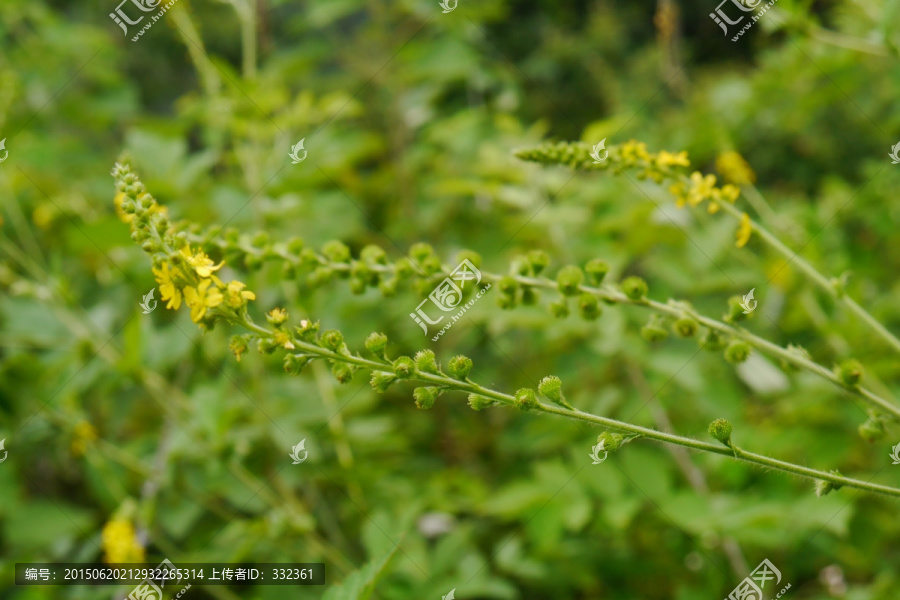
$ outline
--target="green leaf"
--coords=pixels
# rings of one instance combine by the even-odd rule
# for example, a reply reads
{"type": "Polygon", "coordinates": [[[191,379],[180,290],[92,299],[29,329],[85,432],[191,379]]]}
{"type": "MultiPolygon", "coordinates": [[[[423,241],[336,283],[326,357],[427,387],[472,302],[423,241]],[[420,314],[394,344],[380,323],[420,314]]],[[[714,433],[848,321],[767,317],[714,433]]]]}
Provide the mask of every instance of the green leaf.
{"type": "Polygon", "coordinates": [[[378,578],[381,576],[398,547],[394,546],[392,550],[379,559],[369,561],[366,565],[350,574],[342,583],[327,588],[321,600],[365,600],[370,597],[378,578]]]}

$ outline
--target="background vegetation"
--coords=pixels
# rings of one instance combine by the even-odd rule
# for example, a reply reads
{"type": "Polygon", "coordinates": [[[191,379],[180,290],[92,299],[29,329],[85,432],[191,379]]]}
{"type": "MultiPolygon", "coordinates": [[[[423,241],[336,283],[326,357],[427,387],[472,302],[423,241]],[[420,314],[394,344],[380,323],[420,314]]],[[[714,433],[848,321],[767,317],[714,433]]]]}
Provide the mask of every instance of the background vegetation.
{"type": "MultiPolygon", "coordinates": [[[[459,395],[446,396],[429,412],[417,410],[405,385],[378,396],[362,374],[340,386],[320,364],[299,378],[284,374],[279,359],[250,352],[238,365],[228,350],[228,330],[200,333],[185,310],[141,313],[138,302],[155,285],[147,259],[115,212],[110,168],[123,152],[173,218],[267,232],[273,241],[299,236],[312,248],[338,238],[355,250],[375,242],[397,259],[416,241],[430,242],[447,262],[463,247],[482,253],[487,270],[501,271],[526,250],[544,248],[558,266],[602,256],[619,275],[643,275],[656,299],[681,298],[718,317],[728,297],[755,288],[759,306],[747,328],[782,345],[801,344],[823,365],[854,356],[866,366],[866,384],[895,397],[900,368],[896,353],[758,241],[736,250],[732,220],[674,209],[669,193],[649,183],[522,163],[511,153],[544,140],[644,141],[651,150],[687,150],[695,167],[716,174],[716,156],[735,149],[746,159],[787,243],[830,276],[853,271],[848,292],[893,331],[900,329],[897,242],[899,168],[886,157],[900,130],[900,2],[781,0],[735,44],[710,20],[714,0],[584,1],[459,0],[457,10],[443,15],[436,0],[360,1],[182,0],[135,43],[108,18],[114,1],[5,0],[0,6],[0,132],[10,156],[0,167],[0,432],[10,456],[0,467],[0,598],[109,599],[113,588],[16,588],[10,584],[15,561],[102,561],[104,527],[111,522],[133,522],[149,561],[326,562],[330,584],[352,577],[342,597],[437,599],[455,587],[458,599],[704,599],[723,597],[764,557],[779,567],[794,599],[888,600],[900,584],[898,502],[846,489],[817,498],[808,483],[707,455],[690,455],[641,441],[597,466],[587,456],[598,432],[568,421],[499,409],[473,412],[459,395]],[[309,460],[292,466],[287,452],[305,437],[309,460]],[[303,137],[308,158],[292,166],[287,150],[303,137]]],[[[420,298],[407,287],[391,298],[351,294],[344,281],[319,290],[286,278],[278,265],[227,267],[256,293],[255,316],[276,305],[340,330],[356,348],[371,330],[389,334],[393,356],[431,346],[443,362],[459,352],[472,357],[480,381],[511,391],[553,372],[564,380],[569,401],[585,410],[702,438],[711,419],[727,416],[744,448],[896,486],[900,476],[887,455],[900,436],[894,423],[883,440],[868,444],[856,433],[866,408],[826,381],[756,360],[741,371],[687,339],[649,345],[639,334],[648,313],[636,307],[607,307],[599,321],[555,320],[540,306],[501,311],[490,293],[434,345],[408,318],[420,298]]],[[[281,598],[285,588],[194,588],[186,598],[281,598]]],[[[323,598],[324,588],[291,589],[292,598],[323,598]]]]}

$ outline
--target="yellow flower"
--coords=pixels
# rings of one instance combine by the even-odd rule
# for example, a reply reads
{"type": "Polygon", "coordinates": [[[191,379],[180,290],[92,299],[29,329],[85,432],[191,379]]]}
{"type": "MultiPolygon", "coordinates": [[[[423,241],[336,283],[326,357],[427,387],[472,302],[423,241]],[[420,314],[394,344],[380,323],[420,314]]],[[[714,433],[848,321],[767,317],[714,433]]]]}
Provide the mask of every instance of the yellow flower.
{"type": "Polygon", "coordinates": [[[748,214],[743,212],[739,227],[736,233],[736,246],[739,248],[744,247],[748,242],[751,236],[753,230],[752,227],[752,223],[748,214]]]}
{"type": "Polygon", "coordinates": [[[717,158],[715,162],[717,171],[728,181],[737,185],[752,184],[755,180],[755,174],[750,166],[739,153],[732,151],[722,152],[717,158]]]}
{"type": "Polygon", "coordinates": [[[704,200],[712,196],[715,190],[716,177],[708,173],[705,177],[699,172],[695,172],[690,175],[691,189],[688,194],[687,201],[692,206],[697,206],[704,200]]]}
{"type": "Polygon", "coordinates": [[[227,301],[228,305],[234,308],[239,308],[245,305],[247,301],[256,299],[255,294],[251,291],[244,291],[245,284],[239,281],[230,281],[227,285],[227,301]]]}
{"type": "Polygon", "coordinates": [[[130,521],[123,519],[113,519],[104,526],[102,533],[102,540],[106,562],[112,564],[144,562],[144,550],[138,540],[134,527],[130,521]]]}
{"type": "Polygon", "coordinates": [[[176,310],[180,307],[182,299],[182,295],[175,283],[175,277],[181,274],[177,269],[171,269],[168,263],[163,263],[161,269],[151,268],[152,271],[156,277],[156,281],[160,284],[159,288],[163,302],[169,300],[165,308],[176,310]]]}
{"type": "Polygon", "coordinates": [[[740,194],[740,189],[736,186],[731,184],[727,184],[721,188],[721,193],[723,197],[732,203],[736,201],[740,194]]]}
{"type": "Polygon", "coordinates": [[[720,207],[717,201],[711,200],[708,204],[707,208],[709,214],[714,214],[720,211],[720,207]]]}
{"type": "Polygon", "coordinates": [[[277,326],[283,324],[288,318],[288,314],[286,310],[282,308],[273,308],[267,315],[267,321],[271,324],[277,326]]]}
{"type": "Polygon", "coordinates": [[[88,443],[92,442],[98,438],[95,428],[89,422],[85,421],[81,421],[74,427],[74,438],[71,445],[71,448],[74,455],[79,456],[84,455],[86,451],[88,443]]]}
{"type": "Polygon", "coordinates": [[[214,282],[210,279],[203,279],[196,288],[189,286],[184,289],[184,295],[186,304],[191,308],[191,319],[195,322],[199,322],[206,314],[208,308],[213,308],[221,304],[224,299],[220,291],[216,287],[209,291],[209,287],[214,282]]]}
{"type": "Polygon", "coordinates": [[[213,272],[218,270],[223,266],[224,262],[220,262],[217,266],[204,252],[198,250],[196,254],[192,254],[190,246],[186,245],[180,251],[180,253],[201,278],[210,278],[213,272]]]}
{"type": "Polygon", "coordinates": [[[656,162],[659,167],[678,166],[682,166],[686,167],[690,166],[686,151],[682,151],[676,154],[665,151],[660,151],[656,157],[656,162]]]}

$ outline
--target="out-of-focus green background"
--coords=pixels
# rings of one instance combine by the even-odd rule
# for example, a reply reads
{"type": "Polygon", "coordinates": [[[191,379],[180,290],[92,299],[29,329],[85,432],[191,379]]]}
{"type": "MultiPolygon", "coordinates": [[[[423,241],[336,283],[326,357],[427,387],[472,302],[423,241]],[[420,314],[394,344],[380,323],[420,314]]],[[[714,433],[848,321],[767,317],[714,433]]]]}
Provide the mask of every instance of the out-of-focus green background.
{"type": "MultiPolygon", "coordinates": [[[[454,589],[457,599],[707,600],[724,597],[765,557],[778,567],[793,599],[893,600],[900,585],[900,524],[897,501],[845,490],[818,499],[807,482],[746,467],[722,457],[679,453],[638,441],[597,466],[587,456],[598,432],[563,420],[502,410],[471,411],[460,394],[444,396],[430,412],[416,410],[407,385],[377,396],[362,373],[342,387],[319,365],[298,378],[284,374],[278,358],[249,354],[235,363],[224,327],[202,335],[183,310],[140,314],[140,298],[155,286],[147,259],[115,213],[110,169],[124,151],[172,218],[266,232],[275,240],[299,236],[314,248],[335,237],[354,248],[378,242],[396,259],[415,241],[430,242],[447,262],[463,247],[481,252],[486,270],[502,272],[522,252],[541,247],[560,265],[603,256],[615,276],[641,274],[655,299],[683,298],[714,317],[729,297],[755,288],[760,307],[746,327],[782,345],[801,344],[823,365],[854,356],[865,364],[869,386],[896,396],[900,365],[894,353],[756,240],[736,250],[732,219],[674,210],[668,192],[649,183],[520,163],[511,152],[547,139],[647,143],[650,150],[688,151],[694,167],[716,175],[715,156],[736,149],[749,162],[786,242],[832,277],[852,270],[850,293],[893,331],[900,329],[897,236],[899,168],[886,155],[900,137],[900,1],[780,1],[735,43],[709,17],[716,0],[586,1],[462,0],[446,14],[435,0],[181,0],[135,43],[109,17],[116,0],[4,0],[0,5],[0,134],[10,155],[0,166],[0,428],[9,456],[0,466],[0,597],[26,600],[123,598],[128,588],[17,588],[10,583],[15,561],[102,561],[102,529],[122,515],[135,525],[149,561],[326,562],[329,584],[352,579],[328,598],[437,599],[454,589]],[[305,437],[309,460],[292,466],[288,450],[305,437]],[[309,157],[292,166],[287,151],[302,138],[309,157]]],[[[599,321],[555,320],[540,306],[501,311],[490,293],[436,344],[424,338],[408,315],[420,301],[408,288],[392,298],[351,294],[343,281],[312,292],[270,265],[253,272],[238,264],[226,269],[256,292],[254,316],[277,305],[342,331],[356,349],[371,330],[389,334],[393,356],[431,346],[443,362],[459,352],[473,357],[477,381],[511,392],[553,372],[563,378],[569,400],[585,410],[701,438],[712,418],[730,418],[739,444],[750,450],[890,485],[900,485],[900,469],[887,456],[900,428],[871,445],[856,434],[865,409],[825,380],[756,362],[743,378],[717,354],[697,351],[696,341],[671,340],[651,347],[638,333],[648,315],[639,308],[607,307],[599,321]]],[[[184,598],[283,598],[286,588],[193,588],[184,598]]],[[[290,589],[291,598],[322,598],[324,587],[290,589]]]]}

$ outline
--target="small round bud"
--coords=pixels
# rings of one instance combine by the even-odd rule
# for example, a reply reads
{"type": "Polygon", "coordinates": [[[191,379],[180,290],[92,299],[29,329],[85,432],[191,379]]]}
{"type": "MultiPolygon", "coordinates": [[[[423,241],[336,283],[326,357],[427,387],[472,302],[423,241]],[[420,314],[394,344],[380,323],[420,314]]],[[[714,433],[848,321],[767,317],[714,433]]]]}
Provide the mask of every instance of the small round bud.
{"type": "Polygon", "coordinates": [[[608,263],[601,259],[591,259],[585,266],[585,270],[589,283],[595,286],[600,284],[609,271],[609,267],[608,263]]]}
{"type": "Polygon", "coordinates": [[[467,378],[473,367],[473,363],[471,359],[462,355],[458,355],[451,359],[448,366],[448,370],[451,376],[459,380],[464,380],[467,378]]]}
{"type": "Polygon", "coordinates": [[[725,346],[725,342],[719,332],[713,329],[706,329],[700,338],[699,341],[701,348],[708,351],[717,351],[723,349],[725,346]]]}
{"type": "Polygon", "coordinates": [[[312,361],[312,357],[306,355],[296,354],[287,354],[284,359],[283,365],[286,372],[293,375],[299,375],[305,367],[307,365],[312,361]]]}
{"type": "Polygon", "coordinates": [[[300,325],[295,328],[295,332],[300,338],[302,340],[306,342],[314,342],[320,328],[320,324],[318,321],[314,322],[306,319],[300,320],[300,325]]]}
{"type": "Polygon", "coordinates": [[[540,297],[537,291],[532,287],[523,285],[522,287],[521,300],[522,304],[530,306],[537,304],[540,297]]]}
{"type": "Polygon", "coordinates": [[[360,252],[360,260],[364,261],[365,263],[385,265],[388,261],[385,251],[379,246],[373,244],[369,244],[362,248],[360,252]]]}
{"type": "Polygon", "coordinates": [[[550,260],[549,256],[544,250],[531,250],[527,256],[528,262],[530,263],[532,271],[536,275],[541,274],[549,264],[550,260]]]}
{"type": "Polygon", "coordinates": [[[319,345],[333,352],[337,352],[340,349],[344,342],[343,336],[341,332],[337,330],[329,330],[322,334],[319,340],[319,345]]]}
{"type": "Polygon", "coordinates": [[[693,337],[696,333],[699,326],[698,322],[694,319],[688,316],[684,316],[676,320],[673,325],[673,329],[679,336],[687,338],[688,337],[693,337]]]}
{"type": "Polygon", "coordinates": [[[731,296],[727,302],[727,311],[723,316],[723,320],[728,323],[732,323],[746,319],[748,315],[745,312],[743,304],[742,305],[743,300],[741,296],[731,296]]]}
{"type": "Polygon", "coordinates": [[[394,264],[394,271],[398,278],[402,280],[411,276],[414,272],[414,268],[410,260],[404,257],[398,260],[394,264]]]}
{"type": "Polygon", "coordinates": [[[540,382],[538,387],[538,391],[547,398],[557,403],[565,402],[565,400],[561,388],[561,380],[556,376],[551,375],[543,378],[540,382]]]}
{"type": "Polygon", "coordinates": [[[630,300],[637,301],[643,299],[648,292],[648,286],[645,280],[639,277],[632,276],[623,280],[620,285],[622,291],[630,300]]]}
{"type": "Polygon", "coordinates": [[[351,367],[347,363],[335,361],[332,366],[332,373],[340,384],[348,383],[352,379],[353,371],[351,367]]]}
{"type": "Polygon", "coordinates": [[[529,388],[520,388],[515,394],[516,406],[522,410],[527,410],[535,408],[539,406],[539,403],[533,390],[529,388]]]}
{"type": "Polygon", "coordinates": [[[733,429],[733,427],[731,423],[725,419],[720,418],[711,422],[708,428],[708,432],[710,436],[727,446],[731,446],[731,436],[733,429]]]}
{"type": "Polygon", "coordinates": [[[304,247],[304,240],[301,238],[296,236],[289,239],[286,246],[288,252],[293,255],[298,256],[304,247]]]}
{"type": "Polygon", "coordinates": [[[603,450],[610,452],[615,452],[621,447],[624,440],[624,436],[620,434],[611,432],[604,432],[597,436],[597,443],[604,443],[603,450]]]}
{"type": "Polygon", "coordinates": [[[383,371],[373,371],[370,380],[370,384],[376,392],[383,393],[387,391],[391,384],[395,382],[398,378],[396,374],[383,371]]]}
{"type": "Polygon", "coordinates": [[[426,243],[419,242],[410,247],[409,256],[418,263],[421,263],[434,254],[432,246],[426,243]]]}
{"type": "Polygon", "coordinates": [[[425,373],[439,374],[440,371],[436,363],[434,351],[428,350],[421,350],[415,356],[415,364],[418,371],[425,373]]]}
{"type": "Polygon", "coordinates": [[[374,332],[369,335],[365,341],[365,348],[374,354],[378,355],[383,353],[386,347],[388,340],[387,336],[382,333],[374,332]]]}
{"type": "Polygon", "coordinates": [[[726,360],[733,364],[739,364],[745,362],[749,356],[752,348],[745,342],[740,340],[732,340],[725,349],[724,354],[726,360]]]}
{"type": "Polygon", "coordinates": [[[412,358],[405,356],[400,356],[393,363],[394,374],[401,378],[406,378],[415,372],[415,364],[412,358]]]}
{"type": "Polygon", "coordinates": [[[264,248],[270,244],[270,237],[268,233],[264,231],[260,231],[253,235],[250,242],[253,247],[260,248],[264,248]]]}
{"type": "Polygon", "coordinates": [[[286,322],[288,318],[288,314],[286,310],[282,308],[274,308],[266,314],[266,318],[268,322],[276,327],[281,325],[286,322]]]}
{"type": "Polygon", "coordinates": [[[237,361],[240,362],[242,354],[243,354],[248,350],[250,335],[235,335],[230,338],[229,344],[229,348],[233,353],[237,361]]]}
{"type": "Polygon", "coordinates": [[[548,305],[550,311],[553,316],[557,318],[566,318],[569,314],[569,310],[567,302],[565,298],[558,299],[560,300],[552,302],[548,305]]]}
{"type": "Polygon", "coordinates": [[[443,267],[441,261],[439,257],[435,255],[432,255],[425,258],[421,263],[421,267],[424,272],[428,275],[432,275],[441,271],[443,267]]]}
{"type": "Polygon", "coordinates": [[[475,267],[480,269],[482,263],[482,259],[481,255],[476,252],[469,250],[464,250],[459,252],[456,256],[456,260],[455,264],[461,263],[465,260],[469,260],[475,267]]]}
{"type": "Polygon", "coordinates": [[[357,277],[354,277],[350,279],[349,287],[352,294],[357,295],[361,295],[365,293],[367,288],[366,281],[357,277]]]}
{"type": "Polygon", "coordinates": [[[584,291],[579,297],[578,301],[581,317],[587,320],[596,320],[602,313],[602,309],[599,305],[599,301],[597,297],[584,291]]]}
{"type": "Polygon", "coordinates": [[[642,337],[649,342],[659,342],[665,340],[669,334],[668,330],[664,327],[662,319],[657,315],[653,315],[649,321],[642,327],[641,332],[642,337]]]}
{"type": "Polygon", "coordinates": [[[468,403],[471,408],[476,411],[479,411],[494,405],[495,401],[486,397],[473,393],[468,395],[468,403]]]}
{"type": "Polygon", "coordinates": [[[431,409],[434,405],[437,398],[440,394],[439,388],[435,387],[419,387],[414,390],[415,405],[420,409],[425,410],[431,409]]]}
{"type": "Polygon", "coordinates": [[[501,293],[505,295],[514,296],[518,289],[518,283],[516,279],[511,276],[507,275],[502,278],[498,283],[498,287],[501,293]]]}
{"type": "MultiPolygon", "coordinates": [[[[826,495],[832,491],[841,489],[844,485],[826,480],[819,480],[816,482],[815,491],[816,495],[820,497],[826,495]]],[[[839,476],[842,474],[836,469],[830,471],[831,474],[839,476]]]]}
{"type": "Polygon", "coordinates": [[[857,387],[863,375],[863,368],[860,362],[854,359],[849,359],[844,361],[835,368],[835,374],[840,381],[846,386],[851,387],[857,387]]]}
{"type": "Polygon", "coordinates": [[[515,308],[516,304],[515,296],[498,295],[496,301],[497,306],[504,310],[509,310],[515,308]]]}
{"type": "Polygon", "coordinates": [[[350,249],[342,242],[338,240],[332,240],[325,243],[322,248],[322,253],[329,261],[337,263],[349,263],[351,256],[350,249]]]}
{"type": "Polygon", "coordinates": [[[884,438],[885,434],[885,428],[883,422],[879,419],[870,419],[859,425],[858,432],[863,439],[871,443],[878,441],[884,438]]]}
{"type": "Polygon", "coordinates": [[[556,281],[559,291],[564,295],[571,296],[577,293],[579,286],[584,282],[584,275],[580,268],[574,265],[569,265],[564,267],[558,272],[556,281]]]}

